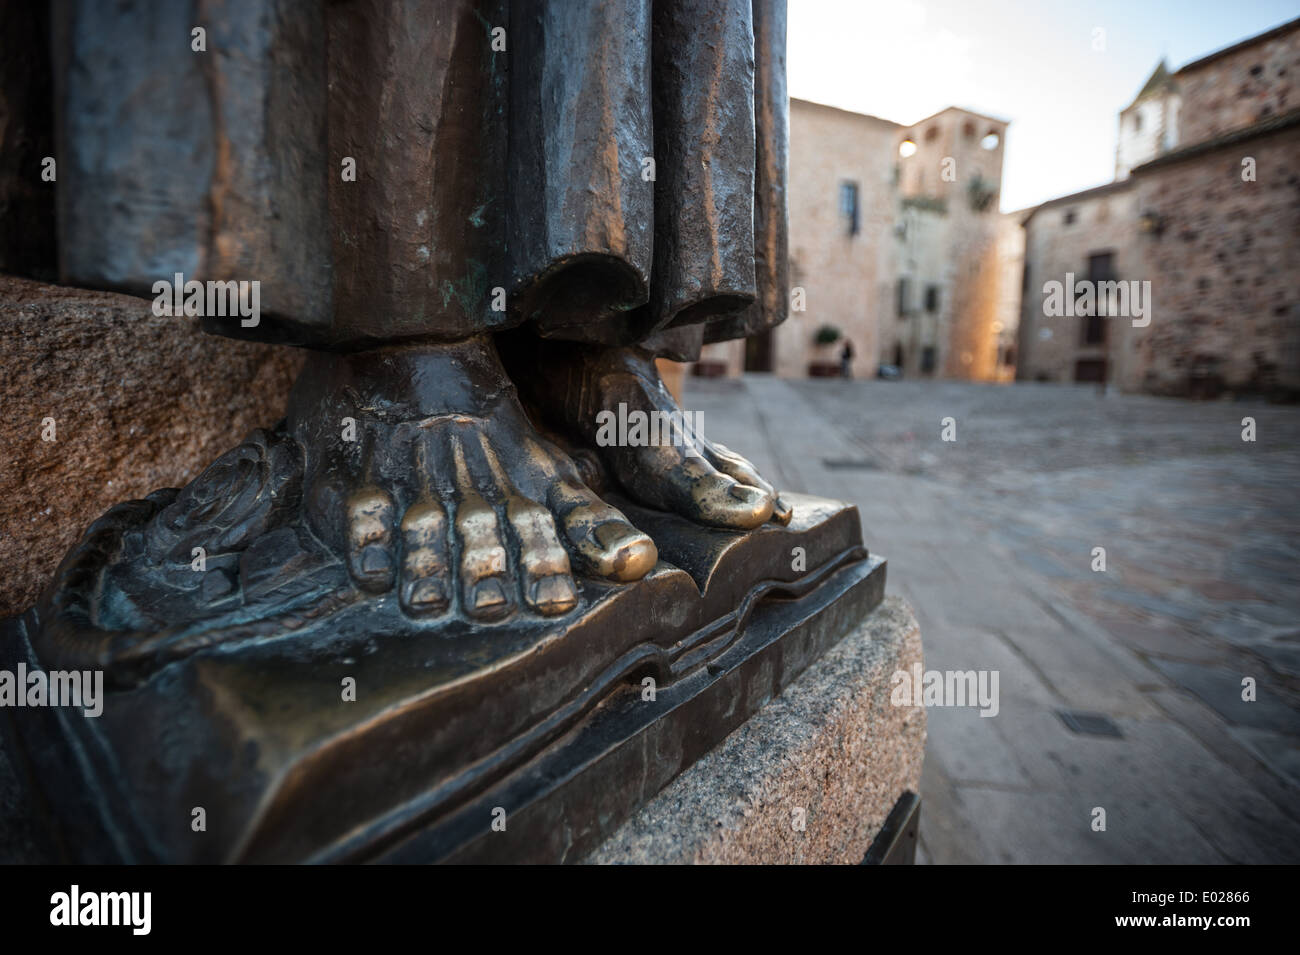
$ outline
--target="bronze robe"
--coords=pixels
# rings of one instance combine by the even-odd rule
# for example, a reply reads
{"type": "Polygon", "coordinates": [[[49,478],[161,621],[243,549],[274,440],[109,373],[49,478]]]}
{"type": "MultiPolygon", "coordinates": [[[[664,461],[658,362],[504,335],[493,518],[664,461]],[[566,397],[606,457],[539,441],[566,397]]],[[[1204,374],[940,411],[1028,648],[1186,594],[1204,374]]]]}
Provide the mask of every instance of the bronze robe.
{"type": "Polygon", "coordinates": [[[785,318],[787,127],[784,0],[211,0],[58,1],[49,26],[57,184],[59,274],[64,283],[151,296],[158,280],[260,281],[261,322],[246,329],[237,317],[203,317],[207,331],[318,348],[353,349],[406,340],[453,341],[530,322],[546,337],[647,347],[680,360],[696,357],[701,343],[745,336],[785,318]]]}

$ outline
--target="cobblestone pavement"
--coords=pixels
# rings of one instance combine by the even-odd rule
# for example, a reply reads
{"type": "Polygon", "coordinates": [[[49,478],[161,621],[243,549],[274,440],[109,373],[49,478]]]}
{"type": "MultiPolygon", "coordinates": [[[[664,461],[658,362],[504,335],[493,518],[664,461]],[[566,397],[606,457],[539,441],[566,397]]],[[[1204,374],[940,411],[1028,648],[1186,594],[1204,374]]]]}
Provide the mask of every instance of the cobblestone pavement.
{"type": "Polygon", "coordinates": [[[1300,409],[1241,402],[1203,403],[1099,393],[1094,387],[822,380],[787,381],[751,374],[738,381],[687,379],[686,406],[703,413],[703,432],[751,457],[779,487],[853,501],[861,510],[868,547],[889,559],[888,589],[910,600],[921,624],[928,670],[998,670],[1001,710],[991,719],[970,708],[930,708],[920,858],[932,862],[1300,862],[1300,409]],[[1119,736],[1075,732],[1061,716],[1067,710],[1106,717],[1119,736]],[[1257,441],[1242,441],[1243,417],[1254,418],[1257,441]],[[1243,702],[1243,679],[1254,679],[1257,699],[1243,702]],[[1106,831],[1092,829],[1096,806],[1106,810],[1106,831]],[[942,441],[943,418],[953,418],[955,441],[942,441]],[[1105,572],[1093,570],[1097,547],[1105,548],[1105,572]]]}

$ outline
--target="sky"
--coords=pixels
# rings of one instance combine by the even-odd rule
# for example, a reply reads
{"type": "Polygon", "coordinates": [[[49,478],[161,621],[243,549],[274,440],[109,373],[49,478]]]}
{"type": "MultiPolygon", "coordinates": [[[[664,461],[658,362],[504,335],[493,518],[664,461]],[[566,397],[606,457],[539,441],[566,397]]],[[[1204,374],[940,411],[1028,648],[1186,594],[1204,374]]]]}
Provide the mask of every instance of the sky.
{"type": "Polygon", "coordinates": [[[1113,180],[1118,111],[1130,104],[1163,56],[1172,71],[1193,60],[1300,16],[1299,0],[911,0],[788,0],[788,82],[790,95],[910,125],[951,105],[1010,121],[1004,155],[1002,211],[1016,210],[1113,180]]]}

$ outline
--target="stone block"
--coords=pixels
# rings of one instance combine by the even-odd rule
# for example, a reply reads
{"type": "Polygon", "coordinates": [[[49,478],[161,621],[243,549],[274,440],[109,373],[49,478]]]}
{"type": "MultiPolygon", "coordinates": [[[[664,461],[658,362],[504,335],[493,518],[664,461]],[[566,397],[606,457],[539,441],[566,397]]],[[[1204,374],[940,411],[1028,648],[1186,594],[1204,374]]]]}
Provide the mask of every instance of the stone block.
{"type": "Polygon", "coordinates": [[[648,803],[585,860],[591,863],[801,863],[860,863],[896,801],[906,791],[918,792],[927,727],[924,708],[891,705],[891,675],[921,660],[921,636],[909,606],[892,596],[785,690],[648,803]]]}
{"type": "Polygon", "coordinates": [[[6,344],[0,356],[0,401],[5,409],[0,429],[0,561],[8,570],[0,581],[0,617],[15,614],[31,605],[81,531],[111,506],[164,486],[182,486],[256,427],[272,426],[283,414],[288,392],[303,358],[296,349],[230,341],[201,333],[194,320],[155,317],[148,300],[117,294],[98,293],[0,276],[0,333],[6,344]],[[42,440],[45,419],[54,418],[53,441],[42,440]]]}

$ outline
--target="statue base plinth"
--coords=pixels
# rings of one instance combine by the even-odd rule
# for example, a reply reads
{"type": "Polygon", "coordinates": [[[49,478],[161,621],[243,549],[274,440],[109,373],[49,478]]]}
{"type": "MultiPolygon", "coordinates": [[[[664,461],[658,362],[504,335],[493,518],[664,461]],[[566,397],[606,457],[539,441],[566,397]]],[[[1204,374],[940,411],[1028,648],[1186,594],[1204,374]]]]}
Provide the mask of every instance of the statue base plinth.
{"type": "MultiPolygon", "coordinates": [[[[743,534],[708,529],[619,502],[632,521],[660,542],[661,564],[641,581],[621,587],[582,581],[582,606],[560,620],[523,619],[485,628],[454,619],[431,626],[406,619],[391,596],[350,604],[292,630],[200,652],[164,667],[139,685],[110,692],[97,719],[59,708],[8,710],[30,777],[57,828],[59,856],[85,862],[575,861],[596,848],[617,826],[762,707],[867,616],[883,599],[885,562],[865,555],[855,507],[789,494],[795,515],[788,528],[771,525],[743,534]]],[[[31,615],[9,622],[0,645],[0,668],[40,667],[29,636],[39,621],[31,615]]]]}
{"type": "Polygon", "coordinates": [[[605,864],[857,864],[865,861],[911,861],[915,848],[916,808],[926,735],[925,708],[891,704],[892,675],[922,662],[921,638],[914,616],[901,598],[888,598],[774,699],[682,774],[613,833],[586,861],[605,864]]]}

